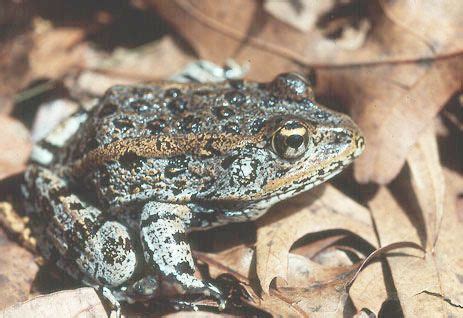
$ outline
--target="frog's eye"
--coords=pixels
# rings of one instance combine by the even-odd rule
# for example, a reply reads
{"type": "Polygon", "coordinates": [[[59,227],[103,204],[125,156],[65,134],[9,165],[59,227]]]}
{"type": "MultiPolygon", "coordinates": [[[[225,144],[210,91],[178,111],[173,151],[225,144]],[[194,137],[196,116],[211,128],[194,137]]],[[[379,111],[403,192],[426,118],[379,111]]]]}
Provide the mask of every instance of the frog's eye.
{"type": "Polygon", "coordinates": [[[274,152],[280,157],[284,159],[297,159],[301,157],[309,148],[310,140],[309,134],[306,126],[304,126],[301,122],[294,120],[289,120],[282,125],[272,136],[271,141],[271,145],[274,152]]]}

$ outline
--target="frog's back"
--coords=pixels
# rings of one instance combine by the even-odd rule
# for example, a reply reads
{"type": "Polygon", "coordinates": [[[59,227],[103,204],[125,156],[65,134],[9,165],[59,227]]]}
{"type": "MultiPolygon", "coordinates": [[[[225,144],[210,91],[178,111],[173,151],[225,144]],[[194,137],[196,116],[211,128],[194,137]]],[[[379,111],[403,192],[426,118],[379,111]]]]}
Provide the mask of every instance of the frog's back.
{"type": "Polygon", "coordinates": [[[66,164],[78,159],[93,149],[123,139],[164,135],[174,135],[197,134],[205,132],[226,132],[239,134],[249,125],[245,120],[247,109],[239,107],[246,103],[246,99],[250,102],[259,91],[255,89],[255,84],[245,84],[241,81],[231,81],[222,83],[210,84],[183,84],[166,82],[154,85],[115,86],[109,89],[89,115],[86,121],[69,141],[62,151],[67,153],[57,160],[62,164],[66,164]],[[248,92],[246,97],[244,90],[248,92]]]}
{"type": "MultiPolygon", "coordinates": [[[[261,128],[266,117],[266,104],[274,103],[272,95],[262,88],[262,84],[235,80],[212,84],[183,84],[166,82],[155,85],[113,86],[100,100],[74,135],[56,155],[54,163],[61,166],[69,166],[83,158],[94,150],[122,141],[141,139],[145,140],[176,136],[194,143],[197,136],[212,135],[219,136],[225,134],[239,136],[256,134],[261,128]]],[[[193,153],[180,153],[173,156],[161,155],[150,158],[141,158],[131,155],[85,170],[83,175],[78,176],[87,186],[96,191],[100,199],[109,203],[118,201],[128,202],[155,198],[160,201],[188,201],[194,193],[208,191],[208,185],[212,185],[220,171],[220,163],[216,156],[205,156],[198,160],[193,153]]]]}

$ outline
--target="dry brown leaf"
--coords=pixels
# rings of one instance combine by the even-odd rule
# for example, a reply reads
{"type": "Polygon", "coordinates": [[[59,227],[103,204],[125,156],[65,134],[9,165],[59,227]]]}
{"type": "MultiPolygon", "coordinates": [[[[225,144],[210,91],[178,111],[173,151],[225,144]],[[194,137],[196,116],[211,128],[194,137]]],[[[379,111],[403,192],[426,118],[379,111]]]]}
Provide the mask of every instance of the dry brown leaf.
{"type": "Polygon", "coordinates": [[[0,312],[0,318],[27,317],[42,317],[46,318],[59,317],[97,317],[106,318],[108,316],[98,296],[93,288],[86,287],[78,289],[62,291],[46,295],[38,296],[25,302],[14,305],[0,312]]]}
{"type": "Polygon", "coordinates": [[[90,65],[91,68],[96,68],[101,72],[107,71],[106,74],[116,76],[136,79],[143,81],[166,79],[178,72],[188,63],[193,61],[193,57],[188,55],[184,50],[180,48],[172,36],[167,35],[155,42],[149,43],[141,47],[131,49],[119,48],[113,51],[111,56],[102,56],[90,65]]]}
{"type": "MultiPolygon", "coordinates": [[[[407,256],[399,255],[387,258],[387,263],[371,265],[359,276],[350,291],[352,299],[357,308],[366,307],[377,313],[387,299],[399,301],[405,316],[416,316],[425,317],[446,316],[451,313],[457,316],[462,314],[462,284],[458,273],[463,273],[463,263],[457,251],[463,239],[454,204],[458,193],[454,186],[448,195],[444,206],[444,192],[445,186],[437,151],[436,138],[432,126],[421,136],[417,145],[411,150],[408,159],[412,177],[410,185],[406,185],[399,190],[400,195],[395,197],[385,188],[382,188],[370,203],[371,209],[382,246],[393,242],[406,240],[422,244],[429,248],[425,260],[416,253],[411,253],[407,256]],[[442,211],[445,211],[442,232],[438,232],[442,211]],[[413,192],[416,196],[420,207],[413,205],[413,192]]],[[[452,174],[453,179],[459,182],[459,192],[463,186],[463,182],[460,176],[452,174]]],[[[447,173],[447,184],[449,184],[449,173],[447,173]]]]}
{"type": "MultiPolygon", "coordinates": [[[[450,208],[444,218],[443,225],[446,229],[445,238],[440,235],[434,254],[427,253],[425,259],[418,253],[411,251],[404,255],[388,256],[387,263],[390,269],[390,275],[384,279],[388,280],[392,279],[394,288],[388,292],[389,299],[398,300],[406,317],[430,317],[454,315],[458,316],[462,314],[462,284],[458,276],[461,271],[461,259],[457,254],[458,245],[463,239],[461,231],[456,229],[462,226],[455,222],[455,213],[450,208]]],[[[377,226],[379,237],[382,245],[388,244],[392,242],[405,240],[420,243],[421,239],[417,227],[416,217],[410,215],[410,211],[404,211],[396,200],[386,188],[382,188],[370,203],[371,210],[377,226]]],[[[364,298],[355,287],[357,280],[350,292],[355,305],[372,309],[378,309],[378,299],[364,298]]],[[[368,289],[374,290],[385,282],[380,278],[383,274],[378,266],[372,270],[363,272],[359,278],[365,275],[369,277],[370,283],[368,289]]],[[[383,293],[378,296],[385,296],[383,293]]]]}
{"type": "MultiPolygon", "coordinates": [[[[400,171],[411,148],[416,142],[425,128],[432,124],[434,118],[450,98],[462,86],[463,59],[459,58],[433,63],[425,73],[414,78],[414,82],[409,88],[397,87],[390,90],[388,96],[375,94],[370,91],[360,103],[359,109],[354,112],[354,116],[366,137],[367,145],[365,152],[355,163],[355,173],[356,179],[362,182],[374,181],[383,184],[389,183],[400,171]]],[[[371,85],[379,84],[377,79],[371,79],[371,85]]],[[[398,73],[398,68],[383,71],[398,73]]],[[[389,81],[398,80],[400,76],[396,76],[389,81]]],[[[376,76],[381,75],[380,71],[376,76]]]]}
{"type": "MultiPolygon", "coordinates": [[[[360,264],[356,264],[348,266],[340,266],[334,267],[322,266],[303,257],[298,255],[290,254],[288,258],[289,269],[288,267],[287,285],[283,286],[278,286],[274,289],[270,289],[270,295],[274,296],[278,295],[281,300],[288,303],[294,309],[311,317],[325,317],[329,314],[341,317],[349,311],[346,312],[345,304],[348,297],[347,284],[354,276],[358,269],[360,264]]],[[[269,308],[265,301],[269,297],[263,296],[264,301],[261,304],[265,308],[269,308]]],[[[273,309],[273,314],[278,314],[278,307],[273,309]]]]}
{"type": "Polygon", "coordinates": [[[333,187],[328,185],[320,196],[320,191],[313,191],[299,196],[299,202],[292,200],[291,204],[281,204],[273,208],[273,212],[266,215],[257,221],[258,227],[256,249],[257,273],[263,290],[267,293],[271,282],[276,276],[287,280],[288,263],[287,259],[289,251],[294,242],[305,235],[311,233],[334,229],[342,229],[354,233],[368,241],[374,241],[375,237],[367,209],[356,203],[333,187]],[[281,213],[275,213],[278,209],[281,213]]]}
{"type": "Polygon", "coordinates": [[[6,41],[0,44],[0,105],[0,109],[3,113],[6,110],[10,109],[13,102],[13,95],[29,81],[28,57],[28,53],[33,44],[32,38],[29,34],[21,36],[20,40],[14,40],[6,41]]]}
{"type": "Polygon", "coordinates": [[[440,227],[444,211],[445,185],[442,169],[440,163],[435,131],[432,124],[423,133],[419,139],[417,144],[413,147],[408,156],[407,161],[411,171],[411,181],[422,211],[426,228],[427,238],[426,247],[428,252],[432,252],[438,237],[440,227]]]}
{"type": "Polygon", "coordinates": [[[359,264],[335,267],[323,266],[312,261],[303,256],[290,253],[287,255],[288,265],[287,283],[283,286],[277,285],[270,288],[269,293],[260,295],[255,273],[254,250],[245,246],[239,246],[216,254],[198,253],[198,259],[208,264],[212,277],[216,277],[221,274],[226,273],[230,274],[237,278],[252,298],[251,305],[256,306],[269,312],[276,316],[289,317],[310,317],[316,317],[316,315],[337,314],[341,315],[344,309],[344,305],[348,295],[346,286],[355,274],[359,264]]]}
{"type": "Polygon", "coordinates": [[[48,21],[40,20],[36,20],[36,24],[34,38],[34,45],[29,53],[30,79],[47,78],[59,78],[65,73],[76,67],[81,67],[85,65],[85,61],[88,56],[86,55],[89,51],[87,45],[83,42],[85,35],[85,29],[74,27],[64,27],[52,28],[48,21]]]}
{"type": "Polygon", "coordinates": [[[210,276],[214,278],[223,273],[227,273],[231,274],[241,282],[249,285],[249,281],[252,279],[251,266],[255,253],[252,248],[244,245],[240,245],[214,254],[208,253],[194,252],[197,259],[207,264],[208,264],[210,276]]]}
{"type": "MultiPolygon", "coordinates": [[[[357,13],[359,9],[363,10],[365,17],[374,23],[374,28],[369,34],[363,47],[359,50],[350,50],[337,45],[338,38],[330,39],[323,36],[323,28],[304,33],[264,12],[259,1],[238,0],[233,2],[208,0],[175,0],[171,1],[155,0],[145,0],[144,2],[153,5],[190,43],[202,57],[220,63],[231,56],[241,62],[252,60],[250,76],[254,78],[266,79],[276,73],[293,69],[299,69],[300,65],[327,66],[337,65],[385,63],[433,58],[437,55],[448,55],[460,52],[463,46],[461,35],[461,25],[457,23],[447,25],[457,37],[449,37],[431,46],[413,31],[413,23],[419,22],[428,26],[429,33],[425,39],[442,39],[442,31],[436,30],[435,24],[445,11],[453,17],[460,17],[463,11],[463,4],[454,2],[454,7],[433,2],[436,9],[427,15],[413,14],[414,20],[405,28],[403,24],[398,24],[384,15],[383,8],[390,9],[386,3],[382,8],[373,2],[361,7],[352,4],[351,11],[357,13]],[[431,18],[433,12],[439,13],[431,18]]],[[[409,5],[395,10],[404,15],[415,12],[413,7],[409,5]]]]}
{"type": "Polygon", "coordinates": [[[2,138],[0,138],[0,179],[19,172],[23,169],[29,155],[31,148],[31,143],[28,132],[22,123],[10,117],[0,115],[0,125],[2,133],[2,138]]]}
{"type": "Polygon", "coordinates": [[[413,34],[422,41],[428,45],[431,49],[437,53],[444,50],[448,53],[457,52],[461,53],[463,41],[462,34],[463,30],[463,26],[461,22],[461,17],[463,13],[463,6],[460,0],[420,1],[407,0],[403,1],[394,1],[380,0],[379,2],[386,16],[396,24],[402,27],[407,32],[413,34]],[[438,27],[436,27],[436,21],[438,21],[438,27]]]}
{"type": "MultiPolygon", "coordinates": [[[[28,299],[31,285],[38,268],[34,261],[34,256],[16,243],[9,240],[6,236],[2,229],[0,229],[0,310],[19,302],[24,301],[28,299]]],[[[0,312],[0,317],[2,317],[1,310],[0,312]]]]}
{"type": "Polygon", "coordinates": [[[356,279],[351,287],[349,291],[349,295],[356,309],[357,308],[367,308],[374,313],[378,314],[380,311],[383,304],[390,297],[388,288],[386,287],[382,264],[381,262],[375,262],[366,267],[356,279]]]}
{"type": "Polygon", "coordinates": [[[315,28],[318,17],[329,10],[334,4],[334,0],[318,2],[307,0],[302,0],[297,3],[288,1],[280,1],[266,0],[264,3],[264,9],[278,19],[296,28],[301,31],[307,31],[315,28]]]}

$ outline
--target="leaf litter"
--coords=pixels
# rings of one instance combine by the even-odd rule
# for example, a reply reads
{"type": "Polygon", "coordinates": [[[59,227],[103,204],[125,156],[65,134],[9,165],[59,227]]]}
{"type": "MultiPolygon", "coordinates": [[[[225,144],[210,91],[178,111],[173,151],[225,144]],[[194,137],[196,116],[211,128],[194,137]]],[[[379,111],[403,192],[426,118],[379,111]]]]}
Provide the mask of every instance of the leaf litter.
{"type": "MultiPolygon", "coordinates": [[[[461,90],[463,69],[461,17],[463,6],[459,1],[330,1],[318,6],[309,1],[300,1],[299,8],[291,4],[240,0],[224,3],[213,1],[178,0],[172,1],[140,0],[126,5],[137,14],[160,14],[178,33],[167,32],[137,48],[132,47],[107,49],[93,42],[105,28],[118,27],[108,22],[122,14],[117,9],[85,6],[92,23],[69,23],[65,26],[25,4],[31,17],[30,28],[15,29],[8,18],[8,41],[0,42],[0,98],[4,134],[0,142],[0,169],[3,178],[20,172],[27,160],[30,144],[25,127],[31,130],[30,117],[40,105],[72,97],[90,102],[112,84],[166,79],[196,57],[222,64],[229,58],[250,64],[249,79],[268,80],[278,72],[295,70],[307,74],[314,68],[317,75],[316,95],[322,102],[351,114],[363,130],[367,140],[366,153],[356,161],[354,171],[348,171],[333,181],[274,207],[252,227],[234,226],[194,236],[195,256],[202,268],[201,275],[227,281],[242,287],[233,301],[242,312],[257,310],[281,317],[336,317],[397,314],[406,317],[463,316],[463,260],[460,255],[463,242],[461,202],[463,182],[460,150],[448,148],[448,140],[461,147],[461,103],[453,97],[461,90]],[[64,85],[65,95],[57,85],[46,86],[44,91],[29,90],[42,79],[64,85]],[[436,119],[442,122],[445,140],[434,127],[436,119]],[[285,22],[284,12],[291,13],[293,18],[285,22]],[[307,19],[296,20],[298,12],[307,19]]],[[[97,295],[90,288],[70,289],[42,296],[40,288],[32,288],[37,272],[36,257],[15,242],[28,239],[2,232],[0,238],[2,252],[0,258],[0,315],[7,317],[55,311],[75,315],[105,316],[105,312],[97,295]]],[[[0,219],[15,223],[21,230],[21,220],[12,218],[3,205],[0,219]]],[[[214,302],[203,302],[203,308],[214,310],[214,302]]],[[[172,316],[193,316],[197,314],[184,312],[172,316]]],[[[47,125],[46,119],[33,125],[47,125]]],[[[227,312],[210,315],[226,316],[227,312]]]]}

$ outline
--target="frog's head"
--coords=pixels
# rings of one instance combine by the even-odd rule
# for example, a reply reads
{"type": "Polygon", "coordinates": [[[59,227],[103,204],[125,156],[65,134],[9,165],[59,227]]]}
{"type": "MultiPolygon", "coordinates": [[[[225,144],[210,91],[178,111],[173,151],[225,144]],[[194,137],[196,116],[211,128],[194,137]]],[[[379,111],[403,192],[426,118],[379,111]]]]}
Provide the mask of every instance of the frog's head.
{"type": "Polygon", "coordinates": [[[311,88],[302,76],[293,73],[281,74],[265,87],[274,100],[270,110],[266,109],[267,118],[259,132],[251,136],[253,141],[242,147],[231,152],[222,162],[223,173],[218,184],[222,199],[237,201],[260,202],[273,202],[287,198],[313,187],[333,177],[362,153],[364,146],[364,138],[355,123],[346,115],[328,109],[313,101],[311,88]]]}

